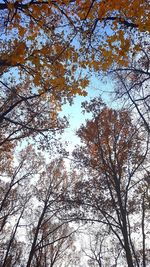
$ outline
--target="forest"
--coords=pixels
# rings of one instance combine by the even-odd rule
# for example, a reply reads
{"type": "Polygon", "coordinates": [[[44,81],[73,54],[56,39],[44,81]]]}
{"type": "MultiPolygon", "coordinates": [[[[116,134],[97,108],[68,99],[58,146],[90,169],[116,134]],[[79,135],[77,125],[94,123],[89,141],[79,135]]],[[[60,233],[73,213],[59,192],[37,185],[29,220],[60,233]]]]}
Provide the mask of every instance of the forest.
{"type": "Polygon", "coordinates": [[[149,153],[150,123],[150,1],[144,0],[0,0],[0,267],[150,267],[150,157],[149,153]],[[80,142],[74,143],[72,134],[69,138],[64,132],[68,129],[73,132],[69,115],[76,99],[83,99],[81,106],[83,121],[80,116],[76,119],[80,122],[75,134],[80,142]],[[113,84],[108,102],[107,97],[103,97],[101,86],[104,80],[113,84]],[[97,79],[99,83],[98,94],[90,98],[89,94],[93,89],[90,82],[97,79]],[[62,112],[67,104],[67,112],[62,112]],[[71,140],[73,149],[69,148],[71,140]]]}

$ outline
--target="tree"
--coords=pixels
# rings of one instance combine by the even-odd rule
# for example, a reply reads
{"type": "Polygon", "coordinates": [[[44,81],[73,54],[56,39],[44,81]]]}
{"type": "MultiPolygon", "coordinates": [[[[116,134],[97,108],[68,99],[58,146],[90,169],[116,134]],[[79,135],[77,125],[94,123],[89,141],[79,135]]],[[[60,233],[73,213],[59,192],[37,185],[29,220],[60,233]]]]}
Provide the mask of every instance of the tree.
{"type": "MultiPolygon", "coordinates": [[[[20,157],[20,162],[14,166],[13,165],[13,164],[7,168],[5,172],[1,169],[0,182],[1,189],[0,200],[0,231],[3,231],[4,226],[9,222],[11,217],[16,216],[14,215],[18,213],[18,210],[20,214],[20,209],[22,209],[24,205],[22,202],[23,196],[24,196],[22,190],[24,191],[24,185],[27,189],[27,183],[28,185],[30,179],[35,175],[37,167],[40,161],[34,156],[36,155],[31,146],[30,146],[25,149],[25,150],[20,152],[18,156],[20,157]]],[[[28,195],[26,190],[25,193],[25,197],[26,201],[28,199],[27,195],[28,195]]]]}
{"type": "MultiPolygon", "coordinates": [[[[88,80],[86,76],[87,68],[96,72],[100,70],[108,70],[112,65],[128,67],[130,55],[140,52],[141,41],[141,36],[147,37],[149,29],[149,16],[147,11],[145,15],[148,4],[146,0],[141,2],[135,0],[130,3],[124,0],[116,4],[116,1],[80,1],[9,1],[0,3],[0,9],[2,22],[1,33],[2,31],[1,46],[1,59],[0,63],[1,73],[1,96],[2,102],[0,120],[4,129],[12,128],[12,132],[2,133],[2,142],[14,139],[19,139],[26,136],[34,136],[38,133],[41,137],[43,132],[50,131],[54,128],[58,129],[60,124],[55,121],[51,121],[59,111],[62,104],[67,100],[71,101],[73,95],[78,93],[85,95],[85,88],[88,84],[88,80]],[[49,118],[44,116],[47,111],[51,114],[49,118]],[[12,120],[12,115],[16,118],[16,119],[12,120]],[[44,105],[50,101],[51,104],[44,105]],[[81,75],[80,70],[84,70],[81,75]]],[[[149,75],[148,68],[145,75],[149,75]]]]}
{"type": "Polygon", "coordinates": [[[51,267],[60,265],[61,267],[62,262],[64,262],[68,254],[68,250],[71,248],[73,241],[73,235],[72,231],[69,227],[69,226],[65,224],[66,225],[53,224],[48,223],[43,226],[41,230],[43,239],[40,245],[36,249],[35,253],[35,257],[32,264],[34,266],[40,267],[49,265],[51,267]],[[49,229],[51,229],[51,236],[49,236],[49,229]]]}
{"type": "Polygon", "coordinates": [[[84,89],[88,83],[87,79],[77,74],[77,68],[75,64],[78,57],[78,53],[71,40],[73,37],[72,33],[67,37],[59,28],[63,19],[63,14],[59,7],[59,3],[44,2],[38,1],[10,1],[0,3],[1,27],[1,37],[0,41],[1,45],[0,53],[1,57],[0,64],[0,77],[1,92],[0,97],[1,103],[0,110],[0,114],[1,134],[0,132],[2,150],[10,151],[10,147],[16,145],[18,141],[27,138],[38,139],[41,144],[49,142],[56,131],[61,130],[67,125],[66,118],[62,119],[58,118],[58,113],[61,109],[61,105],[67,101],[71,102],[73,96],[77,93],[85,94],[84,89]]]}
{"type": "Polygon", "coordinates": [[[19,240],[18,235],[25,212],[29,204],[31,198],[30,183],[32,178],[37,174],[38,166],[42,161],[41,157],[37,157],[35,152],[30,145],[29,147],[18,153],[18,160],[14,159],[11,165],[5,171],[1,170],[0,177],[0,186],[1,190],[0,199],[0,227],[1,249],[1,254],[0,256],[1,266],[5,267],[8,266],[13,266],[16,264],[20,264],[24,245],[22,240],[19,240]]]}
{"type": "MultiPolygon", "coordinates": [[[[1,114],[0,118],[1,124],[1,140],[0,144],[2,148],[8,150],[19,142],[23,139],[31,139],[38,142],[40,141],[48,144],[56,132],[61,132],[67,125],[67,118],[58,118],[57,111],[57,104],[53,102],[49,102],[47,98],[44,98],[42,93],[29,92],[31,88],[24,89],[24,92],[19,92],[20,84],[12,88],[4,87],[2,93],[4,93],[1,103],[1,114]]],[[[25,85],[28,86],[28,84],[25,85]]]]}
{"type": "Polygon", "coordinates": [[[61,256],[61,254],[67,247],[70,243],[70,239],[72,232],[69,232],[69,228],[67,226],[67,222],[63,222],[61,219],[61,215],[64,211],[63,194],[65,194],[68,185],[67,182],[67,175],[63,165],[62,159],[58,160],[52,161],[49,165],[45,166],[45,170],[43,170],[40,176],[34,189],[34,196],[36,197],[38,204],[34,211],[31,208],[31,214],[33,214],[33,219],[31,222],[29,217],[30,233],[29,231],[30,243],[31,243],[27,261],[26,267],[34,266],[41,266],[47,266],[48,263],[52,267],[55,263],[61,256]]]}
{"type": "Polygon", "coordinates": [[[137,120],[137,122],[140,121],[140,126],[144,127],[148,134],[150,133],[149,118],[149,99],[150,97],[148,88],[149,86],[150,73],[149,72],[149,55],[148,42],[145,41],[144,44],[141,41],[141,51],[138,53],[135,52],[131,57],[128,66],[123,68],[117,68],[113,73],[113,77],[115,81],[116,79],[116,87],[115,89],[117,98],[124,100],[129,109],[135,112],[137,120]]]}
{"type": "Polygon", "coordinates": [[[0,229],[1,247],[0,256],[1,266],[5,267],[8,266],[48,266],[46,265],[54,266],[60,263],[63,257],[67,257],[68,251],[73,242],[73,235],[75,230],[69,226],[69,221],[63,221],[63,215],[65,211],[64,194],[65,196],[69,183],[67,173],[62,159],[53,160],[49,164],[45,164],[45,159],[41,153],[37,153],[30,145],[29,147],[18,153],[18,160],[13,163],[11,169],[10,168],[6,174],[2,173],[0,182],[1,187],[0,216],[0,229]]]}
{"type": "Polygon", "coordinates": [[[60,99],[61,95],[66,98],[78,92],[81,93],[80,83],[81,81],[83,86],[83,78],[76,79],[74,73],[76,73],[76,68],[73,66],[78,57],[78,53],[72,44],[72,40],[74,37],[74,32],[67,35],[62,31],[67,28],[66,27],[63,21],[64,17],[63,10],[60,10],[64,3],[58,2],[59,3],[48,1],[31,1],[25,2],[19,1],[9,2],[0,4],[0,8],[2,19],[2,33],[3,37],[1,41],[2,45],[1,52],[1,60],[0,64],[2,73],[10,73],[10,69],[14,69],[19,79],[24,81],[26,79],[30,85],[35,86],[45,93],[50,90],[53,91],[53,96],[60,99]],[[60,25],[63,29],[61,31],[60,25]]]}
{"type": "MultiPolygon", "coordinates": [[[[126,260],[129,267],[138,266],[141,259],[138,258],[138,253],[135,249],[135,244],[132,239],[132,232],[134,224],[131,218],[133,214],[136,214],[136,209],[138,205],[137,198],[139,202],[139,196],[134,193],[137,188],[137,186],[145,182],[144,176],[140,173],[144,170],[142,166],[144,160],[146,165],[147,147],[142,149],[142,135],[138,133],[138,129],[132,123],[130,115],[126,110],[113,110],[106,107],[101,99],[94,99],[89,103],[85,102],[84,107],[87,112],[92,112],[93,118],[87,121],[86,126],[82,125],[77,133],[83,144],[74,153],[75,158],[82,167],[86,167],[89,172],[88,177],[78,182],[75,187],[76,197],[76,203],[85,207],[90,216],[91,211],[93,215],[92,221],[96,221],[109,226],[112,232],[118,238],[120,245],[124,251],[126,256],[126,260]]],[[[86,215],[80,218],[86,220],[86,215]]],[[[140,246],[142,247],[142,237],[140,246]]]]}
{"type": "MultiPolygon", "coordinates": [[[[86,228],[87,232],[87,234],[85,231],[85,236],[88,235],[87,242],[88,244],[83,246],[83,252],[86,256],[88,260],[88,266],[98,267],[109,266],[107,267],[112,266],[117,267],[117,263],[120,258],[122,249],[120,249],[120,247],[116,241],[117,241],[114,237],[110,232],[109,227],[105,227],[107,226],[105,225],[100,228],[99,229],[99,224],[95,223],[86,228]]],[[[120,264],[124,265],[123,264],[123,259],[121,259],[120,264]]]]}
{"type": "Polygon", "coordinates": [[[1,61],[2,71],[9,67],[15,67],[25,74],[27,72],[29,77],[31,73],[33,82],[36,86],[40,86],[42,82],[46,91],[49,87],[54,86],[56,91],[65,93],[63,87],[68,88],[68,92],[72,94],[82,91],[76,88],[78,84],[84,87],[85,80],[81,79],[81,84],[75,77],[77,74],[76,70],[77,66],[85,68],[88,66],[94,68],[95,71],[102,69],[107,69],[115,62],[120,65],[127,65],[128,52],[132,50],[135,52],[139,49],[139,44],[141,36],[146,36],[149,32],[149,24],[148,1],[143,1],[135,0],[131,2],[123,0],[118,3],[115,0],[111,1],[81,1],[77,0],[73,1],[26,1],[15,1],[1,2],[0,7],[2,22],[2,33],[7,35],[6,41],[2,40],[2,51],[1,61]],[[73,91],[69,85],[68,76],[72,82],[72,86],[76,81],[73,91]],[[9,57],[2,52],[7,48],[9,57]],[[70,65],[73,65],[70,72],[70,65]]]}
{"type": "Polygon", "coordinates": [[[82,1],[76,0],[74,1],[26,1],[10,1],[0,3],[0,9],[2,21],[2,35],[1,62],[2,73],[10,73],[9,69],[14,69],[21,80],[28,76],[28,82],[44,92],[51,89],[52,94],[57,99],[62,95],[66,97],[78,93],[82,93],[82,88],[86,88],[87,80],[77,75],[77,68],[94,68],[94,71],[105,70],[114,64],[127,66],[128,62],[128,51],[139,52],[141,36],[147,37],[149,29],[148,1],[143,1],[135,0],[131,2],[123,0],[118,3],[115,1],[82,1]]]}

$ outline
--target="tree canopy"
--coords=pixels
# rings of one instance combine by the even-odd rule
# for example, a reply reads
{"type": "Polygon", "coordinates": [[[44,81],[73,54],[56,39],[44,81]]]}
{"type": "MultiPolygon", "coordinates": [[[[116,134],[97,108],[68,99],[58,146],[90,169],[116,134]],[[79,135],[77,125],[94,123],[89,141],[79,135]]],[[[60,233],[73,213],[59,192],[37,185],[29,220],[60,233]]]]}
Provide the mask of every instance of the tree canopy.
{"type": "Polygon", "coordinates": [[[149,0],[0,0],[0,267],[66,267],[85,266],[102,267],[148,267],[150,249],[149,244],[149,178],[149,136],[150,132],[149,115],[150,49],[149,44],[150,22],[150,5],[149,0]],[[61,138],[64,132],[69,126],[68,117],[61,114],[64,104],[73,105],[73,100],[77,95],[87,97],[87,101],[82,102],[83,114],[88,115],[88,119],[80,125],[76,133],[80,140],[71,155],[67,150],[68,139],[62,143],[61,138]],[[88,94],[89,86],[95,77],[101,80],[104,76],[113,81],[113,94],[111,98],[112,105],[105,104],[101,96],[101,88],[99,87],[100,96],[89,100],[88,94]]]}
{"type": "MultiPolygon", "coordinates": [[[[135,52],[141,50],[141,37],[148,38],[150,21],[149,12],[149,5],[148,1],[135,0],[133,1],[127,1],[123,0],[118,2],[114,1],[97,1],[93,0],[81,1],[77,0],[73,1],[12,1],[2,2],[0,6],[2,22],[1,22],[3,31],[7,31],[8,39],[11,37],[11,45],[9,42],[9,57],[2,57],[1,64],[14,66],[18,64],[23,64],[29,70],[29,61],[33,66],[34,73],[34,65],[38,66],[39,72],[35,74],[35,84],[40,83],[39,78],[41,65],[52,67],[57,58],[64,53],[65,59],[72,62],[74,57],[74,62],[84,66],[85,62],[90,66],[94,66],[95,70],[100,67],[106,69],[115,62],[121,65],[127,65],[128,59],[127,52],[135,52]],[[82,45],[80,48],[75,45],[77,49],[74,49],[73,42],[78,39],[82,45]],[[37,46],[41,41],[41,47],[37,46]],[[88,56],[92,59],[90,63],[88,56]],[[90,54],[86,52],[89,50],[90,54]],[[94,55],[96,52],[96,58],[94,55]]],[[[61,75],[64,76],[65,68],[65,64],[61,64],[59,59],[61,75]]]]}

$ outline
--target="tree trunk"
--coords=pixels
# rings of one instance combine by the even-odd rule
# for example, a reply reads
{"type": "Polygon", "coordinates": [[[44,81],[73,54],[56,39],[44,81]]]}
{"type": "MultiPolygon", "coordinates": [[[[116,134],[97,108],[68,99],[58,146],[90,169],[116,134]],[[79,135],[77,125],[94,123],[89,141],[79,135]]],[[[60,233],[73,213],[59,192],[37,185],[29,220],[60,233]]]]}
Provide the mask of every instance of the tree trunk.
{"type": "Polygon", "coordinates": [[[32,260],[34,255],[36,244],[39,232],[41,224],[43,220],[44,215],[46,210],[46,205],[45,205],[41,214],[37,225],[36,230],[32,244],[28,259],[26,267],[30,267],[31,265],[32,260]]]}

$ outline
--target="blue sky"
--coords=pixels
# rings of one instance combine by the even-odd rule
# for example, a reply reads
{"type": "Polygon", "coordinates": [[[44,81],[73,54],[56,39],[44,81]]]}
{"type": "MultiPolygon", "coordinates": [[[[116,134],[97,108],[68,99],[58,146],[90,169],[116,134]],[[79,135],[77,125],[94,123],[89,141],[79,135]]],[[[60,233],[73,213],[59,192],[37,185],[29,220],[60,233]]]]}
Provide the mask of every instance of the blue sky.
{"type": "Polygon", "coordinates": [[[97,96],[101,95],[102,99],[109,105],[107,106],[112,106],[112,101],[113,95],[110,93],[113,92],[113,82],[109,79],[106,78],[104,82],[99,79],[94,77],[95,78],[92,78],[89,85],[87,89],[89,94],[85,97],[81,96],[77,96],[74,98],[74,102],[71,106],[68,104],[64,105],[62,109],[61,115],[63,116],[64,115],[68,117],[70,123],[70,127],[66,129],[62,137],[63,142],[67,141],[68,143],[68,150],[71,152],[73,150],[74,146],[80,143],[79,137],[75,136],[76,129],[77,130],[80,126],[81,124],[85,122],[86,118],[89,118],[89,114],[88,116],[83,115],[82,112],[81,107],[81,103],[84,101],[89,100],[97,96]]]}

